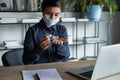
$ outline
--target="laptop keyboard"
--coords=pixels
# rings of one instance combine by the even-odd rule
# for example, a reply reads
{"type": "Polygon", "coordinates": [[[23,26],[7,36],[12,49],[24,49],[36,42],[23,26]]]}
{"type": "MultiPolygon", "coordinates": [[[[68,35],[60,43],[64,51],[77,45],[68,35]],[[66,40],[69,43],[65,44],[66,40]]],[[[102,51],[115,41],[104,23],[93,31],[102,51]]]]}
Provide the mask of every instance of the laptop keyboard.
{"type": "Polygon", "coordinates": [[[87,80],[91,79],[94,68],[94,65],[91,65],[87,66],[75,69],[71,70],[69,70],[69,73],[71,73],[80,77],[87,80]]]}
{"type": "Polygon", "coordinates": [[[85,77],[91,78],[93,71],[92,69],[92,71],[88,71],[83,73],[81,73],[78,75],[87,76],[85,77]]]}

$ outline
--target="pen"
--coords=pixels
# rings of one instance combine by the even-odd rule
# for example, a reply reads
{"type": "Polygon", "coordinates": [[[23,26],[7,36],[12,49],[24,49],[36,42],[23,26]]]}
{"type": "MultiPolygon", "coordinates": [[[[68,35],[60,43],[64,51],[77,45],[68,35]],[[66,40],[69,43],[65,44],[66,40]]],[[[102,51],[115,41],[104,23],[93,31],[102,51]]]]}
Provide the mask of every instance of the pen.
{"type": "Polygon", "coordinates": [[[37,73],[34,74],[35,80],[40,80],[40,78],[37,73]]]}

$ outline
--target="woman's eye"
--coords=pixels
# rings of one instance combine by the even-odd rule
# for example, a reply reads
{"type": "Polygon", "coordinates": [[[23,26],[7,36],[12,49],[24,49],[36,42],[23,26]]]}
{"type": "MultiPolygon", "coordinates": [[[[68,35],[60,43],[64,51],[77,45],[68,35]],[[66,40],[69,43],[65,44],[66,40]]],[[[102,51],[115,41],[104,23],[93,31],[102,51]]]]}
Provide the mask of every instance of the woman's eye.
{"type": "Polygon", "coordinates": [[[57,13],[56,15],[55,13],[55,16],[59,16],[61,15],[57,13]]]}
{"type": "Polygon", "coordinates": [[[60,16],[57,14],[55,14],[55,16],[60,16]]]}
{"type": "Polygon", "coordinates": [[[47,12],[46,13],[47,15],[51,15],[53,13],[47,12]]]}

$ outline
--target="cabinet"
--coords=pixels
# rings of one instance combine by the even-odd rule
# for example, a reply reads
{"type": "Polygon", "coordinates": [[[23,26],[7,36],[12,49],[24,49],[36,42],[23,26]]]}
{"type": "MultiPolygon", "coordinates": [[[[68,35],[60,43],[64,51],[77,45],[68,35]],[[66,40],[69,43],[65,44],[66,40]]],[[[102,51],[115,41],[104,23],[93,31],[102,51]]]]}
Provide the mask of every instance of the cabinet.
{"type": "Polygon", "coordinates": [[[65,25],[68,31],[68,40],[70,40],[70,44],[69,45],[70,49],[72,49],[72,51],[70,51],[71,55],[70,59],[82,59],[82,60],[90,58],[95,59],[96,59],[99,53],[99,50],[101,46],[109,44],[108,43],[108,22],[107,20],[93,21],[89,21],[88,19],[84,19],[68,18],[64,18],[60,21],[62,21],[63,25],[65,25]],[[102,26],[104,27],[104,31],[102,31],[103,34],[104,32],[104,35],[102,37],[104,36],[104,38],[101,38],[101,25],[102,26]],[[70,34],[72,37],[72,42],[71,44],[71,39],[69,39],[70,34]],[[87,47],[88,45],[92,47],[91,51],[88,47],[87,47]],[[72,26],[67,25],[65,24],[69,24],[72,26]],[[104,24],[104,26],[102,25],[100,24],[104,24]],[[89,51],[89,56],[88,54],[89,51]]]}
{"type": "MultiPolygon", "coordinates": [[[[82,58],[81,57],[82,60],[90,58],[96,59],[99,54],[99,50],[101,46],[99,45],[102,44],[107,45],[108,43],[108,20],[93,21],[90,21],[86,19],[77,19],[76,30],[76,39],[77,41],[76,42],[77,46],[76,44],[77,48],[76,46],[77,50],[76,48],[77,52],[79,49],[78,50],[79,45],[82,45],[78,43],[81,42],[82,42],[83,48],[83,54],[84,54],[82,58]],[[83,24],[83,35],[81,41],[79,37],[81,37],[77,34],[79,34],[78,29],[79,31],[79,27],[82,27],[78,24],[83,24]],[[103,26],[105,30],[106,34],[102,35],[101,36],[104,36],[104,38],[102,38],[101,39],[100,34],[101,32],[104,33],[104,31],[100,31],[100,29],[102,25],[100,25],[104,23],[106,25],[104,26],[103,26]],[[91,45],[92,46],[94,50],[93,49],[93,53],[90,52],[91,51],[87,49],[87,45],[91,45]],[[90,32],[89,29],[90,28],[92,27],[91,31],[92,31],[94,32],[90,32]],[[88,56],[87,52],[88,53],[89,51],[89,55],[90,54],[93,56],[88,56]],[[92,34],[92,35],[89,34],[93,33],[92,34]]],[[[77,54],[79,53],[78,51],[77,54]]],[[[77,56],[78,58],[78,55],[77,56]]]]}
{"type": "Polygon", "coordinates": [[[77,58],[77,52],[76,48],[77,50],[76,37],[76,18],[61,18],[61,20],[60,24],[64,25],[67,29],[68,35],[68,39],[70,52],[70,60],[78,59],[77,58]]]}
{"type": "Polygon", "coordinates": [[[9,23],[2,23],[0,24],[0,28],[3,29],[4,27],[4,31],[1,31],[2,34],[5,34],[1,36],[0,39],[0,51],[9,50],[14,49],[18,49],[23,48],[23,44],[22,46],[23,42],[22,41],[24,40],[25,34],[29,26],[33,25],[34,24],[36,23],[30,23],[16,22],[11,23],[13,22],[9,23]],[[5,37],[2,36],[7,36],[6,40],[5,37]],[[5,47],[5,44],[9,44],[7,45],[5,47]],[[21,27],[19,27],[20,24],[21,27]],[[1,39],[4,38],[4,40],[1,39]],[[19,39],[21,40],[18,40],[19,39]]]}

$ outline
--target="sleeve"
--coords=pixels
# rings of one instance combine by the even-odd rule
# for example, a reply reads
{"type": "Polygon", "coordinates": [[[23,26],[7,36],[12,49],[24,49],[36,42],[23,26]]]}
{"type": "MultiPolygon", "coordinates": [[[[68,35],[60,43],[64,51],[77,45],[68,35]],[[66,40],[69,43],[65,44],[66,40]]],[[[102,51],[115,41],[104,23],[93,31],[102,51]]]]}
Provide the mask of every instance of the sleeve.
{"type": "MultiPolygon", "coordinates": [[[[70,53],[68,43],[68,41],[64,42],[62,45],[58,45],[57,48],[57,53],[59,56],[59,58],[62,58],[62,61],[67,61],[69,59],[70,53]]],[[[67,38],[68,40],[68,35],[67,30],[63,25],[63,27],[59,29],[60,38],[67,38]]]]}
{"type": "Polygon", "coordinates": [[[35,33],[33,29],[31,28],[30,27],[26,33],[24,44],[24,49],[23,56],[23,60],[24,64],[32,64],[36,63],[39,59],[40,55],[44,52],[43,51],[40,47],[35,48],[35,38],[34,37],[35,33]]]}

